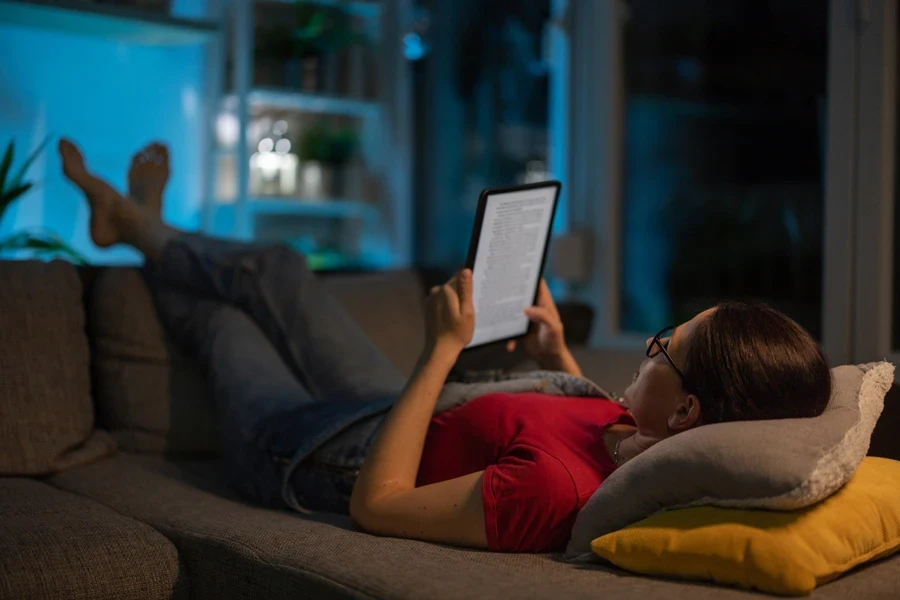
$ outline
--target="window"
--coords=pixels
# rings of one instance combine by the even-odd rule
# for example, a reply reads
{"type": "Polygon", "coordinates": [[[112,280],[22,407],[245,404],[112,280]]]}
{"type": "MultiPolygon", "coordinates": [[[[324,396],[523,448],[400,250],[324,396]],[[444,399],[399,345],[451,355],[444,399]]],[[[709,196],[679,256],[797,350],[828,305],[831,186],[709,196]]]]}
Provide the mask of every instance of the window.
{"type": "Polygon", "coordinates": [[[822,1],[806,3],[750,0],[629,0],[624,25],[624,129],[620,330],[645,333],[670,323],[679,323],[722,299],[760,299],[787,313],[816,335],[821,333],[822,311],[823,238],[828,2],[822,1]]]}

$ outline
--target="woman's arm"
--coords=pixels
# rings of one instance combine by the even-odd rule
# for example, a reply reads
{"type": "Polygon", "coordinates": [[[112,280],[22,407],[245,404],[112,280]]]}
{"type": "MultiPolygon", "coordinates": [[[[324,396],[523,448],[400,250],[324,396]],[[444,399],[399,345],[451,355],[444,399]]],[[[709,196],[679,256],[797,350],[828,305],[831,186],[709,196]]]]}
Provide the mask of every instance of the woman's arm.
{"type": "Polygon", "coordinates": [[[438,395],[459,353],[471,339],[474,328],[474,309],[472,305],[472,272],[464,269],[456,280],[432,290],[428,303],[428,340],[415,373],[389,415],[359,474],[351,496],[350,511],[353,520],[363,529],[377,534],[408,537],[480,548],[487,546],[481,488],[482,472],[418,488],[416,482],[426,436],[438,395]]]}

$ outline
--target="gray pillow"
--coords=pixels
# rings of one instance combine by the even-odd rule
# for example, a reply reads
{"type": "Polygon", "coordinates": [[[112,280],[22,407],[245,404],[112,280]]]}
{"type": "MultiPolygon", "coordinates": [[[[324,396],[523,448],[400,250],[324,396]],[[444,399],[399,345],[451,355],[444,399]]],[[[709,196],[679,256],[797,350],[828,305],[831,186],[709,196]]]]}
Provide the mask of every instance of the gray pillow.
{"type": "Polygon", "coordinates": [[[883,363],[833,368],[833,393],[828,405],[822,415],[813,418],[724,423],[700,427],[660,442],[613,473],[590,498],[577,517],[566,553],[569,558],[592,558],[590,543],[598,537],[620,529],[663,510],[702,505],[741,508],[792,510],[811,505],[831,495],[852,477],[868,450],[870,437],[883,408],[884,398],[893,381],[894,365],[883,363]]]}

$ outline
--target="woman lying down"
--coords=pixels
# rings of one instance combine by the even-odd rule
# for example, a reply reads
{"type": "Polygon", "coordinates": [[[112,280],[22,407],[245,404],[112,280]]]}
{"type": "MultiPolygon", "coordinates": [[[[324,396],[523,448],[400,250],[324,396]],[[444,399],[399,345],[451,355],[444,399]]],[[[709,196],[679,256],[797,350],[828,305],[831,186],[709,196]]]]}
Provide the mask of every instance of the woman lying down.
{"type": "MultiPolygon", "coordinates": [[[[130,245],[146,256],[146,275],[161,319],[173,338],[206,366],[223,432],[224,453],[235,488],[259,504],[305,511],[347,512],[361,529],[376,534],[511,552],[562,551],[579,510],[612,471],[663,439],[706,424],[732,421],[816,416],[825,409],[832,384],[826,360],[811,336],[787,316],[761,304],[725,302],[647,340],[647,353],[621,403],[595,397],[548,395],[537,392],[488,394],[436,415],[436,402],[453,364],[473,335],[472,273],[465,269],[446,284],[432,289],[427,302],[427,340],[414,374],[407,381],[325,291],[299,255],[283,247],[264,247],[221,241],[178,231],[160,221],[161,198],[169,173],[167,150],[158,144],[145,148],[132,160],[127,197],[90,173],[75,145],[65,140],[59,144],[65,175],[83,191],[91,207],[90,232],[97,246],[130,245]]],[[[537,305],[525,311],[536,326],[524,342],[528,355],[572,384],[567,389],[585,389],[580,369],[564,343],[562,323],[547,287],[542,282],[537,305]]]]}

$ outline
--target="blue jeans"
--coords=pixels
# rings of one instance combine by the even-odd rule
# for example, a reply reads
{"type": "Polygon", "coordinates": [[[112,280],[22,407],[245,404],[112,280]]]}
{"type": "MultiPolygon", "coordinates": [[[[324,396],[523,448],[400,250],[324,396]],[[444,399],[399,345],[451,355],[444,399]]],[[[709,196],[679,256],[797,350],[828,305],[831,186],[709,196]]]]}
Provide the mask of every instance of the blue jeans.
{"type": "Polygon", "coordinates": [[[406,379],[327,292],[309,269],[303,257],[285,246],[255,246],[186,234],[171,240],[159,261],[148,265],[146,273],[161,321],[178,344],[205,365],[221,423],[223,457],[233,486],[247,498],[265,506],[346,513],[355,477],[388,410],[399,396],[406,379]]]}

